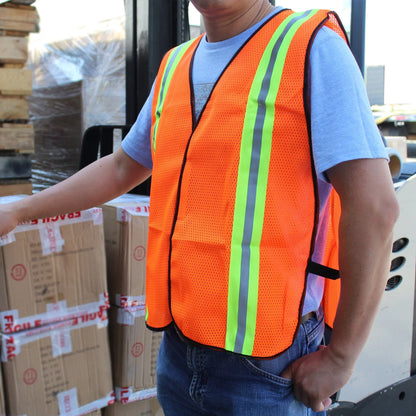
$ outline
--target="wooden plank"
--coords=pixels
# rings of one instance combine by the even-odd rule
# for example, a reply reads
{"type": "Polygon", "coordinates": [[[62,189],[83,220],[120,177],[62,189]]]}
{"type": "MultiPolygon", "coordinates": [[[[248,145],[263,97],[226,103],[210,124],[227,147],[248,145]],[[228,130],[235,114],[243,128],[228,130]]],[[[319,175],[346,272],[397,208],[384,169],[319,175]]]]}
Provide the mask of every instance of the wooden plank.
{"type": "Polygon", "coordinates": [[[13,30],[27,32],[39,32],[39,16],[35,7],[29,6],[19,5],[15,5],[8,3],[0,5],[0,29],[7,30],[13,30]]]}
{"type": "Polygon", "coordinates": [[[12,195],[31,195],[33,191],[33,186],[31,180],[15,180],[12,179],[8,180],[4,180],[0,181],[0,197],[12,195]]]}
{"type": "Polygon", "coordinates": [[[24,37],[0,36],[0,63],[22,64],[26,62],[28,58],[28,38],[24,37]]]}
{"type": "Polygon", "coordinates": [[[32,92],[32,71],[27,69],[11,68],[0,68],[0,93],[3,95],[30,95],[32,92]]]}
{"type": "Polygon", "coordinates": [[[28,103],[26,99],[21,97],[4,97],[0,96],[0,121],[9,120],[28,120],[29,116],[29,108],[28,103]]]}
{"type": "Polygon", "coordinates": [[[0,150],[17,150],[21,152],[28,153],[34,153],[34,132],[33,125],[28,124],[26,125],[13,124],[15,125],[7,124],[3,124],[3,127],[0,127],[0,150]]]}

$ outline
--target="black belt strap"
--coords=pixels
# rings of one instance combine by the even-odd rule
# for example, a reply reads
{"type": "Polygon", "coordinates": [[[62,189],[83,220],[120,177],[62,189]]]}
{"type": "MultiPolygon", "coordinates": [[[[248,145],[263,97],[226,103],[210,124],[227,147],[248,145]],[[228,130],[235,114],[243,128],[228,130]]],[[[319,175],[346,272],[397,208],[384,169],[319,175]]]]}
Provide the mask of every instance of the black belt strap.
{"type": "Polygon", "coordinates": [[[309,259],[307,267],[307,272],[313,274],[321,276],[332,280],[336,280],[340,278],[339,270],[331,268],[315,262],[309,259]]]}

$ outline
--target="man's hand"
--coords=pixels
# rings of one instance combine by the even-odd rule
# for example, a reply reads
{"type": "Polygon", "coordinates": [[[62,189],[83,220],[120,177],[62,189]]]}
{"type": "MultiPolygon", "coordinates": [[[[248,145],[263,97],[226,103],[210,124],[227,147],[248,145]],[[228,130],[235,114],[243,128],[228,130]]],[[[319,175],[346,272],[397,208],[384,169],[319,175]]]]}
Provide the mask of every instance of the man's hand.
{"type": "Polygon", "coordinates": [[[388,277],[394,225],[399,213],[399,209],[387,163],[385,159],[359,159],[341,163],[328,170],[327,174],[340,198],[342,209],[339,228],[339,267],[341,278],[341,292],[329,346],[299,359],[283,372],[282,376],[293,380],[294,394],[297,399],[315,411],[322,411],[330,406],[330,397],[346,384],[352,373],[353,367],[369,335],[388,277]]]}
{"type": "Polygon", "coordinates": [[[17,226],[19,221],[16,208],[15,209],[13,204],[0,204],[0,237],[8,234],[17,226]]]}
{"type": "Polygon", "coordinates": [[[318,351],[307,355],[295,361],[286,369],[282,372],[281,377],[293,380],[293,385],[295,398],[316,412],[320,412],[325,410],[331,405],[331,401],[330,397],[346,384],[352,373],[353,368],[334,355],[329,347],[328,348],[321,346],[318,351]]]}

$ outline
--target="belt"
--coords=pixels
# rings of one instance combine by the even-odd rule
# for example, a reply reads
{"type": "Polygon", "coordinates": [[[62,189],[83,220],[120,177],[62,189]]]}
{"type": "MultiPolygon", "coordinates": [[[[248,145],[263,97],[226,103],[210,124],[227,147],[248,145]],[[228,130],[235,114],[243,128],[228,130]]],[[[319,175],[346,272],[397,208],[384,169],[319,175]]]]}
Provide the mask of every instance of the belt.
{"type": "Polygon", "coordinates": [[[317,317],[317,313],[315,311],[311,311],[313,312],[310,312],[306,314],[301,317],[301,322],[299,323],[303,324],[304,323],[313,317],[317,317]]]}

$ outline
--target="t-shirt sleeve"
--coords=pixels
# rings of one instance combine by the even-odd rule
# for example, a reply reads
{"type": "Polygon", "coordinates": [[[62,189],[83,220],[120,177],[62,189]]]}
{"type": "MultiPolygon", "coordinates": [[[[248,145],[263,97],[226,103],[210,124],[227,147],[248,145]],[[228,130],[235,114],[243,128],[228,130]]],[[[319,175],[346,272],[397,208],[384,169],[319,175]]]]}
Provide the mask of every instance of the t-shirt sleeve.
{"type": "Polygon", "coordinates": [[[150,142],[151,120],[152,103],[154,87],[152,87],[151,91],[137,118],[135,122],[121,144],[124,151],[133,159],[147,168],[152,169],[153,165],[151,151],[150,142]]]}
{"type": "Polygon", "coordinates": [[[329,28],[323,27],[318,33],[311,48],[309,77],[311,92],[311,128],[313,152],[316,170],[319,178],[328,182],[325,172],[330,168],[342,162],[358,159],[377,158],[388,158],[381,135],[375,122],[368,99],[363,79],[357,64],[345,41],[329,28]]]}

